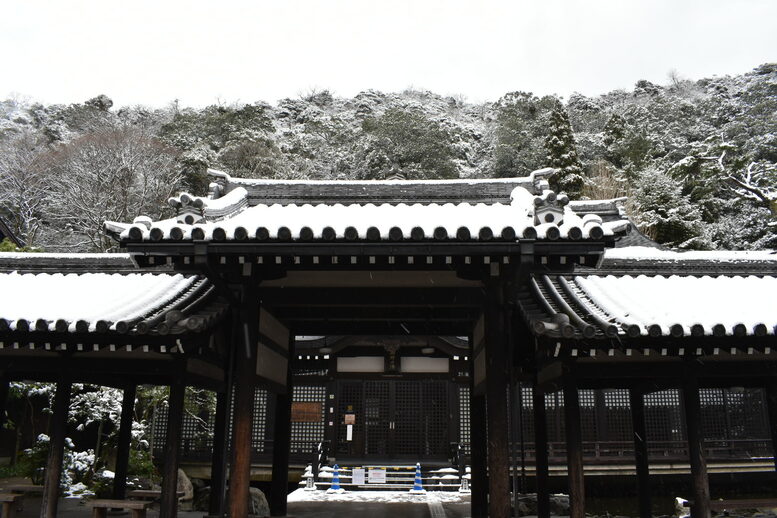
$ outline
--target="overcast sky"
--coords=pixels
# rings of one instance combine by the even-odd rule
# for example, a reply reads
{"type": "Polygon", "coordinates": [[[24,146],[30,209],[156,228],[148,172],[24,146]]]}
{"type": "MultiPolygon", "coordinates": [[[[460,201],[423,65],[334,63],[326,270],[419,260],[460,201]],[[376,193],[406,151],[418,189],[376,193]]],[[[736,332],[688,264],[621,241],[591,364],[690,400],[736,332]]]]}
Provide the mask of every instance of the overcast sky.
{"type": "Polygon", "coordinates": [[[528,1],[516,0],[508,2],[399,0],[287,1],[52,0],[5,0],[0,3],[0,96],[17,94],[45,102],[79,102],[104,92],[118,105],[139,104],[162,106],[177,98],[184,105],[200,106],[217,102],[272,102],[326,87],[339,96],[351,96],[366,88],[397,92],[409,87],[428,89],[441,94],[461,94],[474,102],[495,100],[507,91],[522,90],[540,94],[601,93],[618,88],[631,88],[638,78],[665,84],[670,69],[687,78],[743,73],[762,63],[777,60],[777,0],[528,1]]]}

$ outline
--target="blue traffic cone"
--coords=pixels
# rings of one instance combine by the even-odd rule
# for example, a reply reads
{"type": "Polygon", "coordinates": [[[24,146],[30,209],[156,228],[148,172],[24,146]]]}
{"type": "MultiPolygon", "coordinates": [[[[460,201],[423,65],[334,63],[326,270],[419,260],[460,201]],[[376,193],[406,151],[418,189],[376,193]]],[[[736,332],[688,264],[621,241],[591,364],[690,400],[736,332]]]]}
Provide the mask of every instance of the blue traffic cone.
{"type": "Polygon", "coordinates": [[[340,485],[339,474],[339,466],[335,463],[334,469],[331,487],[332,489],[337,490],[341,489],[340,485]]]}
{"type": "Polygon", "coordinates": [[[414,494],[421,494],[426,492],[423,486],[420,463],[416,463],[416,470],[415,474],[414,485],[410,492],[414,494]]]}
{"type": "Polygon", "coordinates": [[[345,491],[340,487],[339,472],[339,467],[336,463],[333,468],[333,473],[331,487],[326,491],[329,493],[339,493],[345,491]]]}

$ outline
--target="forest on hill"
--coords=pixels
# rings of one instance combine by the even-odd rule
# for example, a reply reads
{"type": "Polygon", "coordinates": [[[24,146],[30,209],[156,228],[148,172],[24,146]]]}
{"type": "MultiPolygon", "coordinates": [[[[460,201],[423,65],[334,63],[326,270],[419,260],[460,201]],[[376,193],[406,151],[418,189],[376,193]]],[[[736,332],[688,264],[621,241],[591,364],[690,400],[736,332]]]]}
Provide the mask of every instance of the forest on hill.
{"type": "Polygon", "coordinates": [[[339,98],[325,89],[271,103],[216,104],[199,109],[182,107],[176,102],[160,109],[140,106],[117,107],[103,94],[79,104],[47,105],[13,97],[0,102],[0,216],[30,246],[52,251],[111,251],[116,246],[101,233],[104,220],[129,221],[142,213],[156,218],[168,216],[166,198],[182,190],[202,194],[206,189],[205,169],[213,166],[237,176],[257,178],[378,179],[401,174],[405,178],[478,178],[522,176],[546,166],[559,168],[553,184],[574,199],[628,196],[627,211],[641,230],[665,245],[681,249],[777,249],[777,64],[763,64],[747,74],[690,81],[672,74],[662,86],[640,79],[631,91],[619,90],[592,97],[576,94],[567,99],[515,91],[489,103],[468,103],[465,99],[412,89],[399,93],[362,92],[352,98],[339,98]]]}

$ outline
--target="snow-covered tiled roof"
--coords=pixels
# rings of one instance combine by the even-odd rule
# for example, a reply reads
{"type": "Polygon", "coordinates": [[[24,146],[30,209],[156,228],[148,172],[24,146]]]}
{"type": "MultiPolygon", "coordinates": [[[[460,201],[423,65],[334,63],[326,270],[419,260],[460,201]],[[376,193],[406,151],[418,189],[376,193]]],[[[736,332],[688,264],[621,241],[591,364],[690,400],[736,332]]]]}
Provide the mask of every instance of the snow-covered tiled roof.
{"type": "Polygon", "coordinates": [[[707,261],[721,264],[730,263],[777,262],[777,253],[773,251],[688,251],[680,252],[647,247],[634,246],[629,247],[605,250],[604,259],[611,262],[622,261],[662,263],[681,263],[707,261]]]}
{"type": "Polygon", "coordinates": [[[547,187],[547,177],[554,173],[554,169],[546,168],[535,171],[524,177],[491,179],[421,180],[297,180],[247,179],[232,177],[226,173],[211,169],[207,171],[211,179],[211,197],[218,197],[237,189],[246,190],[248,204],[279,204],[284,205],[325,204],[404,203],[408,204],[419,203],[509,203],[510,193],[516,187],[520,186],[535,194],[541,194],[542,189],[547,187]]]}
{"type": "Polygon", "coordinates": [[[599,266],[600,270],[604,270],[608,273],[631,274],[651,274],[670,275],[675,274],[701,276],[706,275],[777,275],[777,254],[773,251],[690,251],[680,252],[647,246],[629,246],[620,248],[606,249],[599,266]]]}
{"type": "Polygon", "coordinates": [[[777,276],[731,275],[707,276],[677,275],[587,275],[537,275],[533,277],[521,303],[536,333],[569,338],[580,337],[585,338],[627,336],[634,338],[641,336],[659,337],[668,336],[676,338],[687,337],[764,336],[777,334],[777,276]]]}
{"type": "Polygon", "coordinates": [[[199,319],[195,302],[215,298],[213,288],[207,280],[198,276],[167,273],[49,273],[30,273],[6,272],[0,274],[0,334],[18,332],[99,333],[166,334],[197,330],[210,323],[199,319]]]}
{"type": "MultiPolygon", "coordinates": [[[[472,203],[465,201],[453,203],[314,203],[249,203],[247,188],[232,185],[228,192],[212,187],[212,198],[195,197],[184,193],[170,200],[170,204],[179,212],[176,218],[154,222],[142,216],[131,223],[106,222],[106,232],[124,241],[180,241],[195,240],[234,241],[298,240],[302,241],[365,240],[373,241],[388,240],[462,240],[568,239],[572,240],[597,239],[625,233],[631,228],[628,220],[620,219],[605,222],[598,214],[573,209],[567,197],[549,190],[543,172],[539,171],[511,184],[503,180],[461,181],[444,181],[438,185],[460,184],[465,187],[475,182],[504,184],[512,188],[505,202],[487,203],[472,203]]],[[[369,182],[328,182],[329,199],[339,186],[349,191],[368,188],[369,182]]],[[[385,185],[401,185],[406,192],[420,185],[427,187],[435,183],[391,181],[385,185]]],[[[309,187],[314,190],[319,182],[310,182],[309,187]]]]}

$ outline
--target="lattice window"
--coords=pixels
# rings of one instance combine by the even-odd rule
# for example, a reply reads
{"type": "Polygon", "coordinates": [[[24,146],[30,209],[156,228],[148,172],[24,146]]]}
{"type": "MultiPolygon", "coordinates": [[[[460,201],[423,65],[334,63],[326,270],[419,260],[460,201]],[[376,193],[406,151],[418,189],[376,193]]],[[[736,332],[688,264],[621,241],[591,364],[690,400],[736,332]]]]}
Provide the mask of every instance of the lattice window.
{"type": "Polygon", "coordinates": [[[422,414],[421,401],[421,387],[419,382],[397,382],[395,386],[395,415],[394,448],[396,453],[402,455],[417,455],[419,451],[419,441],[421,437],[422,414]]]}
{"type": "Polygon", "coordinates": [[[252,448],[256,453],[261,453],[266,450],[265,439],[268,439],[267,434],[268,392],[264,389],[256,389],[254,398],[252,436],[252,448]]]}
{"type": "Polygon", "coordinates": [[[533,390],[531,386],[522,386],[521,389],[522,398],[521,419],[521,424],[523,436],[525,442],[534,442],[534,424],[533,401],[533,390]]]}
{"type": "Polygon", "coordinates": [[[295,416],[294,405],[292,409],[291,436],[291,453],[307,453],[324,439],[324,430],[326,395],[326,387],[319,385],[302,385],[293,387],[292,403],[308,403],[307,407],[308,414],[295,416]],[[318,415],[314,415],[316,409],[318,415]]]}
{"type": "Polygon", "coordinates": [[[549,394],[545,394],[545,400],[546,416],[548,436],[548,442],[553,443],[565,443],[565,428],[563,407],[564,401],[563,394],[560,390],[549,394]]]}
{"type": "Polygon", "coordinates": [[[470,396],[470,391],[469,387],[460,385],[458,388],[459,408],[459,432],[458,439],[464,455],[471,455],[471,440],[470,429],[471,425],[470,396]]]}
{"type": "MultiPolygon", "coordinates": [[[[182,417],[180,446],[179,450],[182,455],[191,458],[209,457],[212,450],[213,429],[215,414],[209,411],[211,406],[210,398],[215,398],[215,394],[205,391],[197,391],[187,390],[184,398],[185,411],[182,417]]],[[[156,408],[153,418],[152,433],[153,449],[160,454],[165,445],[169,408],[165,406],[156,408]]]]}
{"type": "Polygon", "coordinates": [[[582,438],[583,442],[594,442],[597,440],[598,426],[596,400],[596,395],[594,390],[579,390],[578,394],[580,406],[580,415],[582,438]]]}
{"type": "Polygon", "coordinates": [[[667,441],[683,441],[685,436],[680,403],[680,392],[676,389],[671,389],[645,395],[645,414],[648,443],[654,442],[653,447],[660,448],[664,446],[671,449],[667,441]]]}
{"type": "Polygon", "coordinates": [[[606,416],[607,438],[610,441],[631,441],[633,431],[632,427],[629,391],[626,389],[611,389],[607,390],[603,390],[604,403],[606,410],[606,416]]]}
{"type": "Polygon", "coordinates": [[[364,441],[363,435],[365,422],[363,410],[364,400],[364,396],[363,383],[359,381],[348,381],[339,383],[338,407],[337,438],[337,453],[342,454],[363,455],[364,441]],[[347,441],[347,427],[343,422],[344,416],[349,413],[354,413],[356,416],[356,421],[353,427],[353,435],[351,441],[347,441]]]}
{"type": "Polygon", "coordinates": [[[736,391],[732,390],[726,390],[731,427],[729,437],[747,439],[770,439],[768,420],[768,414],[763,389],[745,389],[736,391]]]}
{"type": "Polygon", "coordinates": [[[424,410],[423,420],[421,424],[423,441],[421,454],[426,455],[445,455],[448,451],[448,400],[447,383],[440,381],[425,381],[422,386],[421,405],[424,410]]]}
{"type": "Polygon", "coordinates": [[[699,393],[701,410],[701,429],[706,441],[723,440],[727,439],[727,431],[729,427],[727,424],[728,414],[725,395],[723,389],[700,389],[699,393]]]}

